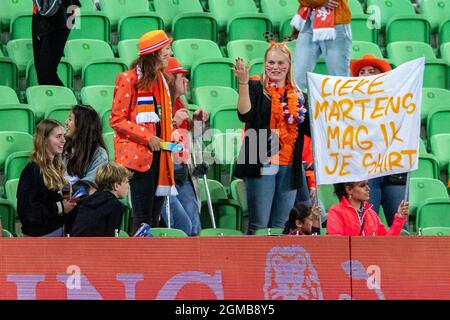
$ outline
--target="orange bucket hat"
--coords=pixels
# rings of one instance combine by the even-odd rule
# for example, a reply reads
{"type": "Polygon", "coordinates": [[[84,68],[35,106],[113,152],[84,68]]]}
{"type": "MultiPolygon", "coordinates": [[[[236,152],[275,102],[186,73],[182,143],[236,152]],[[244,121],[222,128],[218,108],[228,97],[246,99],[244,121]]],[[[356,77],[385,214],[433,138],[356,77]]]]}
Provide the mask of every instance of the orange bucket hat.
{"type": "Polygon", "coordinates": [[[163,30],[156,30],[145,33],[139,40],[138,43],[139,52],[138,55],[141,56],[157,51],[168,45],[172,42],[172,39],[167,36],[163,30]]]}
{"type": "Polygon", "coordinates": [[[358,76],[360,69],[367,66],[372,66],[378,68],[381,72],[382,73],[392,70],[391,66],[390,65],[387,61],[380,59],[376,58],[373,54],[367,54],[362,56],[362,58],[357,60],[353,60],[350,65],[350,69],[352,76],[358,76]]]}
{"type": "Polygon", "coordinates": [[[172,57],[171,56],[168,60],[168,65],[165,69],[165,72],[168,73],[172,74],[189,73],[188,70],[184,69],[176,58],[172,57]]]}

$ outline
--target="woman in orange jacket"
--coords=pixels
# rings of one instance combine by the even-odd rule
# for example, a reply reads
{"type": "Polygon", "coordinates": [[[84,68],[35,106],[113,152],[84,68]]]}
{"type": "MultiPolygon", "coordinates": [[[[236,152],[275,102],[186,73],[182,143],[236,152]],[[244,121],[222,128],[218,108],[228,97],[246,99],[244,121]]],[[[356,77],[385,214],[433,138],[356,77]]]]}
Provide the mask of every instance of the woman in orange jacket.
{"type": "Polygon", "coordinates": [[[335,191],[337,196],[341,199],[340,203],[330,208],[327,221],[327,235],[333,235],[356,236],[365,236],[400,235],[402,228],[410,213],[408,203],[403,200],[399,206],[392,225],[388,231],[382,223],[376,212],[372,208],[372,204],[368,203],[370,188],[367,180],[359,182],[354,182],[340,183],[335,185],[335,191]]]}

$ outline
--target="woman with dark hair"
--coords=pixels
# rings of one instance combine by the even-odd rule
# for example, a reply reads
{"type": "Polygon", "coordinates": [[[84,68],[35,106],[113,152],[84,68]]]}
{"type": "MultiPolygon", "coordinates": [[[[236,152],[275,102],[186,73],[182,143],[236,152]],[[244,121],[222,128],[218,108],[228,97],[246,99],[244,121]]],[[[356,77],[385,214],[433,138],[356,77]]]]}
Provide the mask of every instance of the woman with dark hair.
{"type": "Polygon", "coordinates": [[[165,196],[177,195],[174,179],[174,169],[171,153],[161,149],[160,142],[165,141],[170,142],[172,133],[172,119],[169,87],[164,74],[164,70],[172,53],[170,46],[171,40],[161,29],[145,33],[138,42],[139,57],[133,64],[132,69],[122,73],[117,76],[110,122],[111,127],[115,130],[114,142],[115,154],[115,161],[129,169],[134,173],[130,181],[130,195],[133,212],[134,227],[136,231],[142,222],[154,227],[158,226],[162,207],[165,196]]]}
{"type": "Polygon", "coordinates": [[[21,173],[17,193],[17,212],[22,225],[22,231],[25,236],[63,237],[63,227],[65,220],[65,214],[69,213],[73,208],[74,204],[62,198],[62,189],[66,181],[64,177],[64,163],[62,158],[63,148],[65,143],[64,128],[60,123],[54,120],[47,119],[42,121],[37,125],[37,129],[33,139],[34,143],[34,147],[30,161],[21,173]]]}
{"type": "Polygon", "coordinates": [[[64,154],[66,162],[66,174],[71,184],[79,180],[86,180],[94,182],[97,169],[103,164],[108,163],[108,156],[105,143],[102,134],[102,127],[100,118],[95,110],[90,105],[74,105],[66,122],[67,130],[66,137],[67,141],[64,150],[64,154]]]}
{"type": "Polygon", "coordinates": [[[368,202],[369,198],[370,188],[367,180],[359,182],[351,182],[335,184],[335,192],[340,200],[340,203],[330,208],[328,212],[327,227],[327,235],[364,236],[400,235],[401,230],[409,215],[409,204],[403,200],[400,204],[389,231],[387,231],[377,214],[372,208],[372,204],[368,202]]]}
{"type": "Polygon", "coordinates": [[[316,206],[312,207],[301,203],[297,203],[291,210],[288,221],[286,223],[282,234],[293,235],[305,235],[320,234],[320,207],[316,206]]]}

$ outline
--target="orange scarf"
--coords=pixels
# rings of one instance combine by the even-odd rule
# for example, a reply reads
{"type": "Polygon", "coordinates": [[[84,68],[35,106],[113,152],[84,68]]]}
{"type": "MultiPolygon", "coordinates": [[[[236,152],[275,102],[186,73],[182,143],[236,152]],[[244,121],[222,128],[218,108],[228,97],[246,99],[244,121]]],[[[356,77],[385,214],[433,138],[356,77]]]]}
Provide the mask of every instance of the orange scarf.
{"type": "MultiPolygon", "coordinates": [[[[160,196],[177,195],[178,193],[175,187],[174,176],[174,168],[171,151],[161,150],[159,169],[159,173],[158,186],[156,190],[156,196],[160,196]]],[[[170,143],[172,134],[172,125],[171,102],[169,94],[169,89],[166,81],[162,73],[158,73],[157,82],[160,97],[161,125],[161,139],[170,143]]]]}
{"type": "MultiPolygon", "coordinates": [[[[335,27],[335,14],[334,9],[330,9],[325,7],[326,6],[323,6],[315,8],[315,15],[313,25],[313,42],[329,40],[333,40],[336,38],[335,27]]],[[[303,29],[312,12],[313,8],[301,6],[298,10],[296,15],[292,18],[291,22],[291,26],[292,26],[299,31],[302,32],[303,29]]]]}

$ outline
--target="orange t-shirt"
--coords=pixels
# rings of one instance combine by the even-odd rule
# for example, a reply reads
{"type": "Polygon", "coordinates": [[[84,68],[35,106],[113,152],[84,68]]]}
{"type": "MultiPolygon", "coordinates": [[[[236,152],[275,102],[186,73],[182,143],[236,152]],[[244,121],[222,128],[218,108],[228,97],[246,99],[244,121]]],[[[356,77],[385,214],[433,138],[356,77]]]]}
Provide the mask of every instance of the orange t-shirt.
{"type": "MultiPolygon", "coordinates": [[[[280,142],[280,148],[279,152],[271,157],[271,163],[277,165],[292,165],[294,156],[295,141],[291,144],[282,144],[282,146],[280,142]]],[[[276,123],[272,113],[270,122],[270,126],[271,130],[276,130],[274,129],[282,130],[284,129],[279,129],[280,126],[276,123]]],[[[285,121],[284,118],[281,118],[280,121],[285,121]]]]}

